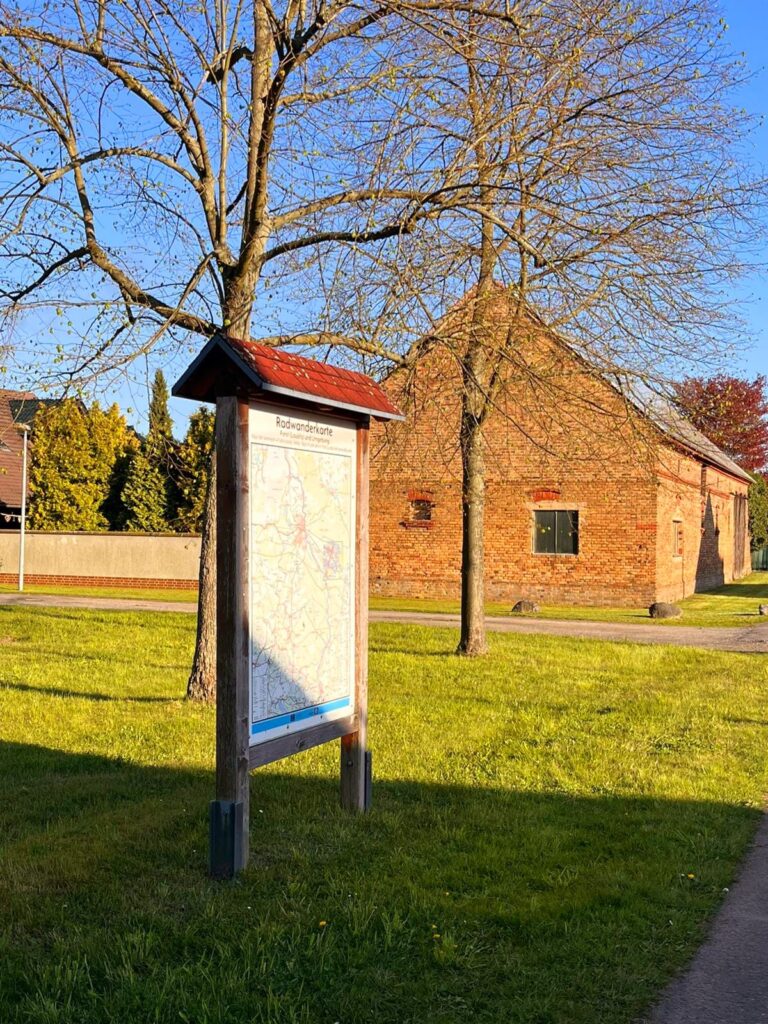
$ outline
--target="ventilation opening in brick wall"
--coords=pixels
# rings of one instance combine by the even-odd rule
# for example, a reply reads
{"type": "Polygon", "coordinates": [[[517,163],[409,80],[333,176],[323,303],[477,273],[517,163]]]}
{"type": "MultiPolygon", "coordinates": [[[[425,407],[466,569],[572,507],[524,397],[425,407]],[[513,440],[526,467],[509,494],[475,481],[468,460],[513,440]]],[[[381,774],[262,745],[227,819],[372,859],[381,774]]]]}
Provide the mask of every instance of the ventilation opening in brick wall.
{"type": "Polygon", "coordinates": [[[401,521],[401,525],[407,528],[415,528],[430,529],[433,524],[433,514],[435,506],[434,495],[432,491],[409,491],[407,495],[408,504],[405,516],[401,521]]]}

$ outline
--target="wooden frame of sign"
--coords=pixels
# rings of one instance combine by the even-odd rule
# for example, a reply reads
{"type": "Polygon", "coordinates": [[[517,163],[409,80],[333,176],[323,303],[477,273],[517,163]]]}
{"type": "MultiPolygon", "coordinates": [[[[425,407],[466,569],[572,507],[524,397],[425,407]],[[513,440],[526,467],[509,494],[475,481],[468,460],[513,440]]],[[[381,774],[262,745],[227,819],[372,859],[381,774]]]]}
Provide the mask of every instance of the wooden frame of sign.
{"type": "Polygon", "coordinates": [[[214,338],[173,389],[175,395],[216,400],[217,576],[217,682],[215,798],[210,807],[210,872],[216,877],[230,877],[247,866],[249,851],[249,771],[331,740],[340,739],[340,798],[349,811],[366,811],[371,797],[371,759],[367,747],[367,659],[369,428],[371,414],[389,418],[401,418],[384,394],[369,379],[291,356],[288,367],[304,391],[289,388],[272,363],[281,357],[261,353],[261,346],[214,338]],[[323,546],[323,565],[306,585],[298,558],[292,584],[284,583],[286,557],[290,563],[294,533],[273,560],[260,549],[254,565],[254,546],[282,526],[280,498],[298,486],[301,516],[292,508],[289,530],[304,529],[304,513],[314,505],[314,524],[327,522],[331,540],[304,532],[294,543],[303,551],[323,546]],[[299,602],[308,585],[327,610],[320,658],[310,642],[319,628],[300,602],[296,615],[297,635],[310,638],[306,644],[286,641],[282,626],[298,592],[299,602]],[[346,487],[332,493],[331,517],[315,496],[334,472],[346,487]],[[367,405],[350,402],[354,386],[362,390],[367,405]],[[307,373],[318,376],[314,393],[308,393],[307,373]],[[306,683],[317,663],[317,692],[306,683]],[[315,472],[313,492],[306,485],[310,469],[315,472]],[[337,376],[346,384],[339,402],[337,376]]]}

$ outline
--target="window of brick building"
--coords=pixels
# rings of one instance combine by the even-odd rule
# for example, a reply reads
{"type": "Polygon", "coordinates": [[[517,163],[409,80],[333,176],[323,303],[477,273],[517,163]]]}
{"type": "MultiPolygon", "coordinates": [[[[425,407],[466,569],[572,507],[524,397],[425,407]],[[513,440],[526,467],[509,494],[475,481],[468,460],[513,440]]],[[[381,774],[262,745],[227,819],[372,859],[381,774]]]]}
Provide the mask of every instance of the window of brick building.
{"type": "Polygon", "coordinates": [[[577,555],[579,551],[579,513],[575,510],[535,510],[534,515],[534,552],[541,554],[558,554],[577,555]]]}
{"type": "Polygon", "coordinates": [[[401,521],[401,525],[407,527],[419,527],[429,529],[433,524],[433,511],[435,507],[434,497],[432,491],[408,491],[408,503],[406,517],[401,521]]]}
{"type": "Polygon", "coordinates": [[[432,520],[432,510],[434,506],[433,502],[424,498],[418,498],[410,501],[410,517],[412,522],[427,522],[432,520]]]}
{"type": "Polygon", "coordinates": [[[674,557],[682,557],[684,553],[684,531],[682,521],[676,520],[673,523],[673,553],[674,557]]]}

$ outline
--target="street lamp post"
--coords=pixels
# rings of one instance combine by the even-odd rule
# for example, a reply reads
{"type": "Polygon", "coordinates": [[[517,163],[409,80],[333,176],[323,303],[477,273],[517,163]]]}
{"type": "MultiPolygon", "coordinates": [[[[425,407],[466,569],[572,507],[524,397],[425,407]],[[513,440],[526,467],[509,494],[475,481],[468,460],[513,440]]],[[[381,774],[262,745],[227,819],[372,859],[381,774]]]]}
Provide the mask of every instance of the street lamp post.
{"type": "Polygon", "coordinates": [[[27,477],[28,443],[29,425],[20,425],[23,433],[23,448],[20,525],[18,587],[19,593],[24,590],[25,533],[26,519],[27,477]]]}

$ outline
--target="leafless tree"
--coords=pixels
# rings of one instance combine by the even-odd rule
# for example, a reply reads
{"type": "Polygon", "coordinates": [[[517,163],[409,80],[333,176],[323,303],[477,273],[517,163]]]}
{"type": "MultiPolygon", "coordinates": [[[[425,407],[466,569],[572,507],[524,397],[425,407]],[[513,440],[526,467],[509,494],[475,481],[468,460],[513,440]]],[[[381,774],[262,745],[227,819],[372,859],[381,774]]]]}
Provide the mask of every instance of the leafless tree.
{"type": "MultiPolygon", "coordinates": [[[[463,382],[458,442],[461,452],[463,504],[461,653],[476,654],[485,650],[484,603],[485,425],[511,375],[519,380],[521,341],[533,322],[569,339],[571,348],[626,396],[628,415],[644,388],[663,389],[683,367],[720,364],[742,338],[728,288],[755,256],[766,183],[750,172],[746,145],[753,120],[731,104],[732,90],[746,72],[729,51],[717,5],[709,0],[656,0],[648,5],[625,0],[523,0],[514,6],[515,31],[496,35],[478,29],[471,12],[456,12],[435,31],[412,39],[416,64],[420,45],[439,70],[422,115],[454,180],[473,180],[473,199],[441,213],[439,224],[424,222],[394,247],[381,246],[346,254],[348,278],[356,282],[354,296],[342,291],[334,307],[334,320],[356,330],[367,309],[377,313],[369,332],[384,347],[417,356],[426,341],[443,345],[455,361],[463,382]],[[448,306],[469,293],[460,316],[439,318],[448,306]],[[507,313],[499,330],[498,287],[506,290],[507,313]]],[[[540,382],[555,394],[553,381],[540,382]]]]}
{"type": "MultiPolygon", "coordinates": [[[[349,337],[363,357],[408,366],[414,338],[431,332],[450,299],[472,292],[471,314],[461,334],[452,329],[437,338],[458,359],[464,384],[460,436],[464,500],[462,653],[483,651],[484,422],[498,402],[527,316],[569,335],[589,363],[614,379],[666,380],[681,361],[717,359],[732,338],[733,316],[720,291],[747,265],[755,238],[751,217],[763,196],[763,184],[750,178],[741,148],[751,124],[728,100],[743,71],[727,50],[715,0],[518,0],[270,1],[167,4],[161,0],[66,0],[55,5],[42,1],[0,8],[0,97],[4,118],[0,216],[4,261],[0,285],[11,313],[38,303],[92,308],[94,321],[84,343],[62,365],[77,376],[132,358],[161,332],[210,334],[220,326],[248,336],[253,305],[268,276],[327,299],[327,321],[315,338],[332,346],[349,337]],[[490,296],[501,281],[519,325],[493,331],[490,296]]],[[[211,691],[200,653],[212,639],[203,617],[193,682],[211,691]]]]}
{"type": "MultiPolygon", "coordinates": [[[[282,264],[300,274],[307,259],[330,270],[334,250],[396,241],[448,208],[473,200],[473,175],[457,177],[430,146],[424,112],[431,101],[423,86],[434,72],[428,50],[415,63],[409,40],[425,24],[434,32],[453,13],[469,11],[496,33],[515,33],[515,17],[506,0],[146,0],[62,0],[27,0],[20,4],[0,3],[0,109],[2,113],[0,198],[1,292],[9,318],[44,305],[56,310],[82,339],[55,358],[54,374],[80,380],[136,358],[161,338],[190,332],[207,337],[223,326],[236,336],[249,337],[254,299],[266,274],[282,264]]],[[[212,692],[210,566],[201,570],[200,630],[189,693],[207,696],[212,692]]],[[[360,351],[381,352],[375,340],[358,338],[360,351]]]]}

